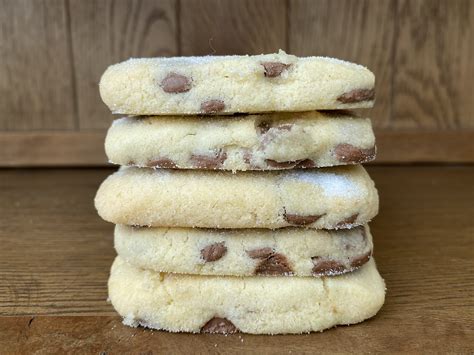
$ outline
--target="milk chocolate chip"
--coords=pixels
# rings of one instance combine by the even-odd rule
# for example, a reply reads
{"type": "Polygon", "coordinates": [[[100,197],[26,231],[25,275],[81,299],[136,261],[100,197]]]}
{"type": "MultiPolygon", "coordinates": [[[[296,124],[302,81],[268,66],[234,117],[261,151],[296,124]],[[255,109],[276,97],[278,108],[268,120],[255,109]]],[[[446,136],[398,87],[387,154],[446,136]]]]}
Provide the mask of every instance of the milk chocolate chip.
{"type": "Polygon", "coordinates": [[[315,222],[324,215],[306,215],[289,214],[285,212],[284,215],[284,219],[289,223],[293,225],[306,225],[311,224],[315,222]]]}
{"type": "Polygon", "coordinates": [[[337,98],[337,100],[343,103],[354,103],[374,100],[375,96],[375,89],[356,89],[349,92],[343,94],[337,98]]]}
{"type": "Polygon", "coordinates": [[[336,228],[345,228],[348,226],[352,225],[356,220],[359,214],[357,213],[341,221],[336,224],[336,228]]]}
{"type": "Polygon", "coordinates": [[[271,129],[278,131],[291,131],[293,124],[289,123],[280,124],[272,127],[272,123],[267,121],[262,121],[257,124],[256,129],[257,133],[261,135],[264,135],[271,129]]]}
{"type": "Polygon", "coordinates": [[[223,111],[225,109],[225,105],[224,101],[220,100],[207,100],[209,101],[202,102],[200,107],[200,111],[207,114],[211,113],[215,113],[223,111]]]}
{"type": "Polygon", "coordinates": [[[328,275],[341,274],[345,272],[346,270],[345,266],[341,263],[337,261],[323,258],[317,256],[311,258],[312,262],[313,262],[314,266],[312,270],[313,275],[317,276],[328,275]]]}
{"type": "Polygon", "coordinates": [[[255,259],[262,259],[270,257],[273,253],[274,255],[274,251],[272,248],[268,247],[265,247],[263,248],[248,250],[246,252],[250,258],[255,259]]]}
{"type": "Polygon", "coordinates": [[[207,262],[212,262],[218,260],[223,257],[226,253],[227,251],[227,247],[226,247],[224,242],[218,242],[220,243],[215,243],[207,246],[201,250],[201,258],[207,262]]]}
{"type": "Polygon", "coordinates": [[[375,146],[365,149],[359,148],[354,146],[350,144],[343,143],[336,146],[334,150],[335,157],[341,162],[348,163],[361,163],[370,161],[375,158],[375,146]]]}
{"type": "Polygon", "coordinates": [[[356,268],[357,268],[363,265],[369,261],[372,255],[372,251],[370,251],[362,255],[356,257],[352,259],[351,263],[351,267],[356,268]]]}
{"type": "Polygon", "coordinates": [[[265,159],[265,161],[269,167],[281,169],[300,168],[307,168],[314,167],[315,165],[314,161],[310,159],[299,160],[293,161],[280,162],[270,159],[265,159]]]}
{"type": "Polygon", "coordinates": [[[261,64],[264,68],[264,73],[265,77],[271,77],[271,78],[280,76],[283,71],[290,67],[290,64],[286,64],[279,62],[262,62],[261,64]]]}
{"type": "Polygon", "coordinates": [[[219,150],[212,155],[191,155],[191,161],[194,165],[194,167],[202,169],[216,169],[221,167],[226,159],[227,159],[227,155],[225,151],[219,150]]]}
{"type": "Polygon", "coordinates": [[[169,73],[161,82],[161,86],[163,90],[167,93],[181,93],[189,91],[191,88],[191,80],[187,77],[183,75],[175,73],[169,73]]]}
{"type": "Polygon", "coordinates": [[[283,275],[287,275],[292,274],[292,270],[289,264],[287,258],[283,255],[278,253],[274,253],[260,261],[255,270],[256,275],[274,276],[283,275]]]}
{"type": "Polygon", "coordinates": [[[261,135],[266,133],[270,128],[271,126],[269,122],[265,121],[262,121],[257,124],[256,129],[257,133],[261,135]]]}
{"type": "Polygon", "coordinates": [[[213,317],[201,328],[200,332],[203,333],[226,334],[231,334],[235,333],[239,331],[238,329],[232,322],[225,318],[217,317],[213,317]]]}
{"type": "Polygon", "coordinates": [[[149,167],[166,168],[177,168],[177,166],[171,159],[165,158],[157,158],[159,159],[152,160],[147,163],[148,168],[149,167]]]}
{"type": "Polygon", "coordinates": [[[246,149],[244,150],[243,151],[243,159],[246,164],[250,164],[251,162],[252,156],[252,152],[250,150],[246,149]]]}

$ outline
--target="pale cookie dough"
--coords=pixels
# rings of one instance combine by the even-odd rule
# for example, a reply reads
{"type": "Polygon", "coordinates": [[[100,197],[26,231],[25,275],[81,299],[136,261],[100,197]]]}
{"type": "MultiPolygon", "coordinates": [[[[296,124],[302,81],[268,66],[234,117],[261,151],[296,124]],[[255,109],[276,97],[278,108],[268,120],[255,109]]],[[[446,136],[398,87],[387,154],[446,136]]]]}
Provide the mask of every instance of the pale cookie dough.
{"type": "Polygon", "coordinates": [[[134,266],[161,272],[208,275],[247,276],[259,275],[268,276],[331,276],[353,271],[370,260],[373,248],[372,239],[368,227],[363,226],[335,231],[295,228],[284,228],[275,230],[261,229],[241,229],[237,230],[223,229],[173,228],[140,228],[121,225],[115,227],[115,248],[119,256],[134,266]]]}
{"type": "Polygon", "coordinates": [[[345,167],[264,172],[241,172],[234,174],[230,172],[198,170],[151,169],[128,167],[123,167],[104,181],[97,192],[95,204],[100,216],[105,220],[117,224],[166,227],[243,228],[277,228],[296,225],[319,229],[349,228],[367,223],[375,216],[378,210],[378,195],[373,182],[362,166],[354,165],[345,167]]]}
{"type": "Polygon", "coordinates": [[[368,162],[375,158],[375,139],[369,119],[355,117],[349,112],[333,111],[321,112],[313,111],[302,113],[280,113],[229,117],[198,117],[188,118],[163,116],[142,118],[136,117],[123,118],[115,121],[107,133],[105,148],[109,160],[115,164],[145,167],[192,169],[251,170],[273,170],[333,166],[368,162]]]}
{"type": "Polygon", "coordinates": [[[277,334],[300,333],[323,330],[341,324],[352,324],[360,322],[375,315],[384,303],[385,293],[385,285],[372,260],[354,272],[339,276],[318,278],[310,277],[228,277],[187,275],[159,273],[133,267],[118,256],[112,267],[109,283],[109,297],[116,310],[124,319],[124,323],[131,326],[142,326],[176,332],[191,332],[230,333],[239,332],[258,334],[277,334]]]}
{"type": "Polygon", "coordinates": [[[213,114],[250,113],[280,111],[305,111],[323,109],[368,108],[374,105],[374,75],[365,67],[333,58],[321,57],[298,57],[281,52],[272,54],[251,56],[217,56],[131,59],[109,67],[102,76],[100,83],[100,93],[103,100],[113,113],[141,115],[196,114],[213,114]]]}

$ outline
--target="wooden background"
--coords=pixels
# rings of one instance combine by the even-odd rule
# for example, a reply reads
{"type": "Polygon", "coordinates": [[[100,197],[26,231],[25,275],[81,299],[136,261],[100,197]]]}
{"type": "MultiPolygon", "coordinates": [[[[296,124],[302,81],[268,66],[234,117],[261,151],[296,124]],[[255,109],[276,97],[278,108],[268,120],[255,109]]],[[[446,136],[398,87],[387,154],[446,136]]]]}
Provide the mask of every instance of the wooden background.
{"type": "Polygon", "coordinates": [[[131,57],[221,54],[258,54],[276,51],[281,48],[294,55],[323,55],[334,56],[367,65],[377,76],[377,103],[370,115],[376,128],[379,150],[378,162],[462,162],[474,162],[474,0],[468,0],[161,0],[0,0],[0,166],[105,165],[103,145],[105,130],[113,118],[100,100],[97,84],[101,74],[108,65],[131,57]]]}

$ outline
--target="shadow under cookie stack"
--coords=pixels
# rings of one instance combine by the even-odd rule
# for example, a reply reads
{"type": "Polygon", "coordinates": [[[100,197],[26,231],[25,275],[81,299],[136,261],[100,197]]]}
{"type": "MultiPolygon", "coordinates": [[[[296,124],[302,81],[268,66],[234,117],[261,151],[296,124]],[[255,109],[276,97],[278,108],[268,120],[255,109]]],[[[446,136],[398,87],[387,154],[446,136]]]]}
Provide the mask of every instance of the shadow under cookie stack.
{"type": "Polygon", "coordinates": [[[360,164],[375,159],[375,140],[370,121],[344,109],[372,107],[374,100],[374,75],[364,67],[335,59],[319,57],[297,58],[281,51],[274,54],[254,56],[197,57],[133,59],[109,67],[102,77],[100,87],[102,99],[114,113],[132,115],[115,121],[108,131],[105,146],[109,161],[123,166],[103,182],[94,201],[101,217],[115,224],[115,247],[118,255],[112,266],[108,287],[110,300],[127,325],[182,332],[278,334],[320,331],[337,325],[358,323],[375,315],[384,302],[385,286],[372,257],[372,239],[367,223],[378,213],[378,196],[372,180],[360,164]]]}

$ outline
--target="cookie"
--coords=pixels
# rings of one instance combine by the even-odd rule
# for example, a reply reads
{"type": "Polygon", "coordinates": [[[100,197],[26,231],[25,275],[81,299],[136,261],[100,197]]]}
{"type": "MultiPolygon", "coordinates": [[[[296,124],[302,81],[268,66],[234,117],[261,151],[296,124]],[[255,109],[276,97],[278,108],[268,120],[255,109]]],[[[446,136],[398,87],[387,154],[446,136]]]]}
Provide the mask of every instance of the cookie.
{"type": "Polygon", "coordinates": [[[140,115],[176,115],[251,113],[278,111],[304,111],[326,109],[368,108],[374,105],[374,75],[365,67],[333,58],[321,57],[297,57],[281,51],[279,53],[251,56],[217,56],[131,59],[109,67],[102,76],[100,83],[100,93],[103,100],[113,113],[140,115]]]}
{"type": "Polygon", "coordinates": [[[121,225],[116,225],[115,230],[115,249],[120,257],[134,266],[162,272],[208,275],[239,276],[251,276],[255,275],[268,276],[331,276],[353,271],[370,260],[373,248],[372,239],[368,227],[359,227],[334,231],[297,228],[284,228],[275,230],[261,229],[220,230],[216,229],[181,228],[140,228],[121,225]]]}
{"type": "Polygon", "coordinates": [[[179,118],[164,116],[141,118],[130,117],[117,120],[111,125],[106,138],[105,149],[110,162],[121,165],[161,168],[243,170],[279,170],[284,169],[334,166],[368,162],[375,158],[375,140],[370,120],[354,117],[350,112],[320,112],[314,111],[302,113],[278,113],[270,114],[211,118],[207,117],[179,118]]]}
{"type": "Polygon", "coordinates": [[[385,285],[372,260],[354,272],[338,276],[317,278],[311,277],[248,277],[184,275],[160,273],[133,267],[118,256],[112,267],[111,274],[108,284],[110,300],[117,311],[124,319],[125,324],[133,326],[141,326],[175,332],[230,333],[239,332],[258,334],[278,334],[301,333],[324,330],[339,324],[351,324],[360,322],[375,315],[384,303],[385,285]]]}
{"type": "Polygon", "coordinates": [[[373,182],[361,165],[343,167],[263,172],[241,172],[234,174],[230,172],[198,170],[149,169],[130,167],[123,167],[104,181],[98,190],[95,200],[95,205],[100,216],[107,221],[117,224],[166,227],[243,228],[277,228],[291,226],[302,226],[319,229],[349,228],[367,223],[375,216],[378,210],[378,195],[373,182]]]}

